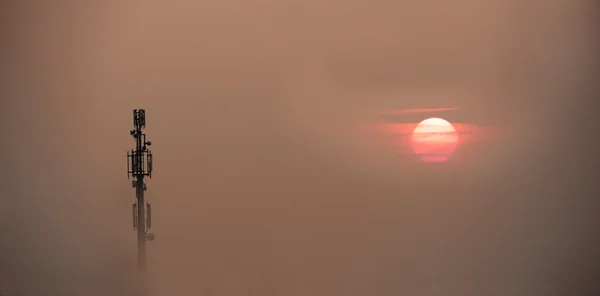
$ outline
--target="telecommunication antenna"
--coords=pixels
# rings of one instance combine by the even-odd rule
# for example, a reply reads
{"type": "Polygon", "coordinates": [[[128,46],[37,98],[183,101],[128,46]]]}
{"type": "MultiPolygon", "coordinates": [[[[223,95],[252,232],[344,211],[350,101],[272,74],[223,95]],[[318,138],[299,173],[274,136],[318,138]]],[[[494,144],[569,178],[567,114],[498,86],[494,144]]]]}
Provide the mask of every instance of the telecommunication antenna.
{"type": "Polygon", "coordinates": [[[151,205],[144,200],[144,192],[148,189],[143,178],[147,176],[151,179],[152,171],[152,153],[146,146],[151,146],[151,142],[146,140],[146,136],[142,131],[145,127],[145,110],[136,108],[133,112],[134,129],[129,132],[136,141],[136,148],[127,152],[128,178],[133,177],[132,185],[136,190],[136,202],[132,205],[133,213],[133,225],[134,231],[137,231],[138,243],[138,269],[140,273],[144,273],[146,268],[146,241],[150,241],[154,240],[154,234],[147,233],[151,226],[151,205]]]}

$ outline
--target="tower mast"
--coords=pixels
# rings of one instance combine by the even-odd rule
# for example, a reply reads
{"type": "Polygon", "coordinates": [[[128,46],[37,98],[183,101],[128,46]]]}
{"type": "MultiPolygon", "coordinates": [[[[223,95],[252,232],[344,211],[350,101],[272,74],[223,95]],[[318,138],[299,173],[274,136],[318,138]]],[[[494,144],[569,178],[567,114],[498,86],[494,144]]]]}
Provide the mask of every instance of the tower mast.
{"type": "Polygon", "coordinates": [[[132,205],[133,215],[133,223],[134,231],[137,231],[138,245],[138,270],[140,274],[144,274],[146,269],[146,240],[154,240],[154,235],[147,232],[151,226],[151,208],[150,204],[145,202],[144,197],[144,192],[148,189],[143,178],[147,176],[151,179],[152,167],[152,152],[146,147],[151,145],[151,141],[146,141],[146,136],[142,131],[145,127],[145,110],[136,108],[133,112],[134,129],[129,132],[136,141],[136,148],[127,152],[128,162],[128,178],[133,177],[132,185],[136,191],[136,202],[132,205]]]}

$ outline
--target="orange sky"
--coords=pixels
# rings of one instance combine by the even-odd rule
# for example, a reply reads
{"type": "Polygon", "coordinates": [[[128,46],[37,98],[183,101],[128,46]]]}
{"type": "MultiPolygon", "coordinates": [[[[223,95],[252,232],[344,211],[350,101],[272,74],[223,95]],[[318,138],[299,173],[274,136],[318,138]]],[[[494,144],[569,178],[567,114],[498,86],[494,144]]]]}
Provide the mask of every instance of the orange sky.
{"type": "Polygon", "coordinates": [[[79,1],[10,1],[4,6],[2,74],[2,173],[0,192],[0,286],[6,295],[132,295],[122,289],[135,274],[136,237],[131,226],[131,206],[135,192],[126,176],[125,152],[131,148],[132,109],[143,108],[147,111],[147,132],[155,157],[155,171],[148,183],[147,199],[152,203],[154,241],[148,245],[148,279],[150,296],[241,295],[279,296],[284,295],[425,295],[434,293],[432,283],[449,295],[550,295],[562,289],[553,280],[581,274],[577,260],[594,261],[596,248],[582,248],[600,234],[594,227],[597,192],[593,116],[578,111],[593,112],[594,95],[585,88],[594,82],[596,19],[581,1],[461,1],[430,3],[423,1],[278,1],[268,0],[246,1],[79,1]],[[463,131],[478,123],[477,139],[487,145],[468,145],[467,135],[449,166],[425,166],[402,144],[413,124],[430,116],[443,117],[463,131]],[[364,124],[369,133],[345,133],[349,125],[364,124]],[[450,108],[460,109],[416,114],[415,108],[450,108]],[[494,142],[516,132],[519,139],[503,145],[494,142]],[[407,114],[380,115],[378,111],[412,110],[407,114]],[[532,126],[533,134],[521,135],[522,126],[532,126]]]}

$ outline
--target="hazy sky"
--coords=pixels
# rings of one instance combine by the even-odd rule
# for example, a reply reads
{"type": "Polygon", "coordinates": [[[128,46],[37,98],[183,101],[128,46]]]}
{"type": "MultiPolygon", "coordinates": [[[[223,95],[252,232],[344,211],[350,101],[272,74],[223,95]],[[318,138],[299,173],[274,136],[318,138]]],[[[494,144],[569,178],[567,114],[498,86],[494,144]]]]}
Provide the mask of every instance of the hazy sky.
{"type": "Polygon", "coordinates": [[[153,295],[489,295],[559,295],[574,276],[580,258],[592,260],[589,242],[598,238],[589,224],[593,216],[591,170],[596,157],[585,153],[593,136],[582,110],[589,110],[592,56],[596,45],[585,1],[410,1],[237,1],[147,1],[41,1],[7,6],[3,52],[2,135],[0,284],[8,295],[89,295],[124,294],[135,271],[135,237],[129,216],[135,193],[126,177],[125,151],[134,145],[130,135],[133,108],[146,108],[147,132],[155,157],[155,170],[146,195],[153,206],[153,230],[157,239],[148,245],[148,274],[153,295]],[[367,135],[353,133],[352,127],[378,119],[384,110],[459,107],[460,121],[512,130],[527,130],[532,136],[479,150],[467,161],[434,167],[401,161],[393,151],[383,150],[367,135]],[[583,131],[587,135],[579,139],[571,130],[583,131]]]}

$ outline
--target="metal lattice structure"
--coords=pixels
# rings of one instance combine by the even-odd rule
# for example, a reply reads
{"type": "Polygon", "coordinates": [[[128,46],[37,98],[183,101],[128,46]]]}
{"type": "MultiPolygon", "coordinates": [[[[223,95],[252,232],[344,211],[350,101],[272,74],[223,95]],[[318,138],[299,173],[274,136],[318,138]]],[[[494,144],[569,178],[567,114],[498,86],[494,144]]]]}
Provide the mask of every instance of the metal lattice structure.
{"type": "Polygon", "coordinates": [[[128,178],[133,177],[132,185],[136,190],[136,201],[132,206],[134,231],[137,231],[138,241],[138,268],[141,274],[146,270],[146,241],[154,239],[154,235],[148,232],[151,226],[151,205],[145,202],[144,193],[147,189],[144,179],[147,175],[150,179],[152,175],[152,153],[147,147],[151,146],[151,142],[146,140],[146,136],[142,131],[145,127],[145,110],[136,108],[133,112],[134,129],[129,132],[136,142],[136,148],[127,152],[128,178]]]}

